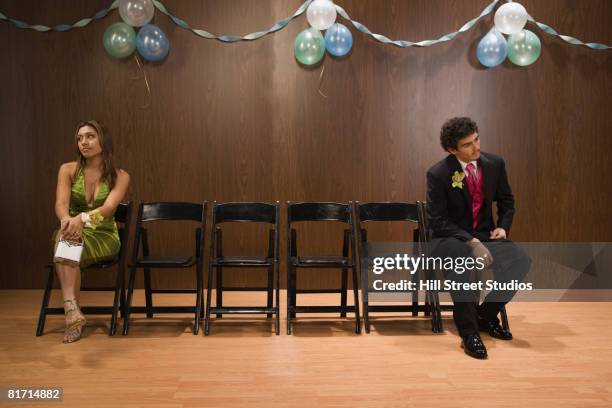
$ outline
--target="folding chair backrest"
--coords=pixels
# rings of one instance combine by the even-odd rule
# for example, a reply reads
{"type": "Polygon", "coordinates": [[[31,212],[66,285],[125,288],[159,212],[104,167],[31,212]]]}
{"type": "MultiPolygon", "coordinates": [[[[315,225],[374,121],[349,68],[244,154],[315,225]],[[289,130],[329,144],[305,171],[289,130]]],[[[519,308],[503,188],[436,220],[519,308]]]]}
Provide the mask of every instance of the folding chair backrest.
{"type": "Polygon", "coordinates": [[[126,202],[121,202],[118,206],[115,212],[114,217],[116,222],[123,224],[129,224],[131,216],[132,201],[126,202]]]}
{"type": "Polygon", "coordinates": [[[155,203],[141,203],[138,222],[143,222],[163,220],[189,220],[201,222],[205,219],[204,205],[200,203],[178,202],[157,202],[155,203]]]}
{"type": "Polygon", "coordinates": [[[410,221],[415,223],[419,223],[418,213],[416,204],[397,202],[371,202],[369,203],[358,203],[357,206],[358,223],[373,221],[410,221]]]}
{"type": "Polygon", "coordinates": [[[351,224],[351,209],[352,203],[314,202],[293,203],[287,202],[288,219],[289,225],[293,222],[310,221],[337,221],[351,224]]]}
{"type": "Polygon", "coordinates": [[[213,207],[213,218],[215,224],[226,222],[262,222],[276,225],[278,220],[277,216],[279,203],[273,204],[258,202],[234,202],[232,203],[215,203],[213,207]]]}

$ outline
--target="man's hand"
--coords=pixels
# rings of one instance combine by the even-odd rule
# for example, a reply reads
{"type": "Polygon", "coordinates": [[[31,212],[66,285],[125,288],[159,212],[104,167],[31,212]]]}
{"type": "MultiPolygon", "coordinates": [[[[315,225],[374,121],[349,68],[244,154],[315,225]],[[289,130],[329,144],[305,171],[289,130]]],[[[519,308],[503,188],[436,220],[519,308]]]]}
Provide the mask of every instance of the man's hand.
{"type": "Polygon", "coordinates": [[[493,230],[490,235],[490,239],[506,239],[507,235],[505,230],[503,228],[499,228],[499,227],[493,230]]]}
{"type": "Polygon", "coordinates": [[[475,258],[482,258],[485,268],[488,268],[494,261],[492,256],[489,250],[483,245],[481,241],[474,237],[469,243],[473,249],[473,254],[475,258]]]}

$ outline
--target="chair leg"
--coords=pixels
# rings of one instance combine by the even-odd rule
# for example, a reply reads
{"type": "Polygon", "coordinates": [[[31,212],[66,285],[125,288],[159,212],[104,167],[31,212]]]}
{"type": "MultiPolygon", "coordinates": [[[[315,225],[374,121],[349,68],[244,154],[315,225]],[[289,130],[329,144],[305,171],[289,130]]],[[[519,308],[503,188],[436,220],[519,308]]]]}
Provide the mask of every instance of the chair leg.
{"type": "MultiPolygon", "coordinates": [[[[341,283],[341,307],[344,309],[341,309],[340,315],[341,319],[346,317],[347,296],[348,276],[348,272],[347,268],[342,268],[341,283]]],[[[345,230],[343,236],[342,257],[346,259],[349,255],[349,242],[353,242],[352,241],[349,230],[345,230]]],[[[358,307],[357,302],[354,306],[358,307]]],[[[354,271],[354,265],[353,268],[354,271]]]]}
{"type": "MultiPolygon", "coordinates": [[[[342,268],[341,285],[341,306],[342,308],[346,308],[347,304],[347,296],[348,276],[348,272],[347,268],[342,268]]],[[[341,311],[340,315],[341,319],[346,317],[346,309],[345,309],[341,311]]]]}
{"type": "Polygon", "coordinates": [[[361,334],[361,324],[359,308],[359,301],[358,284],[357,271],[354,265],[352,268],[353,273],[352,274],[353,283],[354,299],[355,321],[356,328],[355,329],[356,334],[361,334]]]}
{"type": "Polygon", "coordinates": [[[292,266],[291,269],[291,306],[292,304],[291,318],[296,318],[296,313],[294,308],[297,306],[297,268],[296,268],[292,266]]]}
{"type": "Polygon", "coordinates": [[[362,304],[364,316],[364,329],[366,333],[370,333],[369,307],[368,279],[367,274],[366,268],[360,266],[361,274],[361,281],[362,291],[361,295],[362,299],[362,304]]]}
{"type": "Polygon", "coordinates": [[[120,317],[123,318],[125,314],[126,298],[125,275],[122,279],[121,285],[120,302],[120,317]]]}
{"type": "Polygon", "coordinates": [[[369,334],[370,333],[370,329],[369,310],[368,303],[369,302],[366,301],[362,302],[362,303],[364,318],[364,327],[365,333],[369,334]]]}
{"type": "Polygon", "coordinates": [[[275,330],[275,334],[280,336],[280,293],[280,288],[279,290],[280,283],[279,268],[277,262],[275,262],[274,270],[275,274],[275,330]]]}
{"type": "Polygon", "coordinates": [[[207,282],[206,306],[205,311],[205,323],[204,332],[205,336],[209,336],[210,314],[211,301],[212,289],[212,277],[213,271],[212,273],[213,267],[209,266],[207,282]]]}
{"type": "Polygon", "coordinates": [[[205,315],[205,309],[204,294],[204,290],[203,281],[202,283],[202,295],[200,298],[201,303],[200,304],[200,319],[204,319],[205,315]]]}
{"type": "Polygon", "coordinates": [[[125,305],[124,321],[123,326],[123,335],[127,335],[129,331],[129,319],[130,317],[132,300],[134,285],[136,270],[136,268],[131,268],[130,270],[128,287],[126,304],[125,305]]]}
{"type": "Polygon", "coordinates": [[[145,293],[146,307],[146,317],[148,318],[153,318],[152,303],[151,280],[150,273],[150,269],[145,267],[144,272],[145,293]]]}
{"type": "Polygon", "coordinates": [[[443,328],[443,324],[441,312],[441,307],[439,299],[439,294],[436,290],[432,293],[434,308],[433,313],[437,314],[436,315],[437,325],[437,333],[443,333],[444,329],[443,328]]]}
{"type": "MultiPolygon", "coordinates": [[[[292,328],[291,324],[292,324],[291,320],[290,313],[287,313],[286,320],[286,329],[287,335],[291,335],[292,333],[292,328]]],[[[290,309],[289,305],[287,309],[290,310],[290,309]]]]}
{"type": "MultiPolygon", "coordinates": [[[[221,308],[223,303],[223,299],[222,290],[223,284],[222,279],[223,281],[222,267],[217,267],[216,270],[216,306],[217,308],[221,308]]],[[[217,318],[222,318],[222,314],[218,313],[216,315],[217,318]]]]}
{"type": "Polygon", "coordinates": [[[113,306],[111,317],[111,321],[109,331],[109,336],[114,336],[116,332],[117,318],[120,306],[120,298],[123,291],[124,278],[123,277],[124,272],[122,267],[119,267],[117,273],[116,281],[115,286],[113,306]]]}
{"type": "Polygon", "coordinates": [[[431,316],[432,332],[437,333],[438,327],[437,315],[435,312],[434,307],[433,296],[430,291],[425,291],[425,316],[431,316]]]}
{"type": "Polygon", "coordinates": [[[200,309],[202,301],[202,285],[203,287],[202,278],[202,272],[201,268],[198,264],[196,267],[196,278],[197,280],[196,285],[197,289],[195,311],[193,332],[195,336],[199,333],[200,317],[201,313],[201,309],[200,309]]]}
{"type": "MultiPolygon", "coordinates": [[[[274,278],[273,267],[271,266],[272,267],[268,267],[268,278],[267,289],[268,287],[267,294],[267,307],[272,309],[273,305],[273,292],[274,278]]],[[[268,319],[273,317],[273,313],[269,313],[265,315],[268,319]]]]}
{"type": "Polygon", "coordinates": [[[42,303],[37,326],[36,336],[42,336],[46,319],[48,305],[52,289],[53,282],[54,278],[54,266],[47,266],[48,272],[47,280],[45,286],[42,303]]]}
{"type": "Polygon", "coordinates": [[[287,303],[286,318],[286,325],[287,335],[291,335],[292,332],[291,327],[291,322],[294,304],[293,295],[293,276],[295,272],[292,266],[288,262],[287,267],[287,298],[286,305],[287,303]]]}
{"type": "Polygon", "coordinates": [[[502,327],[506,330],[509,330],[509,325],[506,308],[504,304],[500,311],[502,323],[502,327]]]}
{"type": "Polygon", "coordinates": [[[414,291],[412,291],[412,316],[414,317],[418,316],[418,308],[419,304],[418,295],[418,291],[416,290],[414,291]]]}

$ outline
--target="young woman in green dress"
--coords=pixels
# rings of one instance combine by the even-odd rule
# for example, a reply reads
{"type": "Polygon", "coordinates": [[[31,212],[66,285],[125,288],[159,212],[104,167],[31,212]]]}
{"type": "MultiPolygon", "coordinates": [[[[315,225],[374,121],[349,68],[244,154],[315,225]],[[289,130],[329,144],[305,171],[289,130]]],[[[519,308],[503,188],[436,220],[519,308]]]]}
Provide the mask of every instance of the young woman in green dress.
{"type": "Polygon", "coordinates": [[[90,120],[78,125],[75,136],[75,145],[78,155],[77,161],[62,164],[59,170],[56,194],[55,212],[60,222],[60,228],[54,233],[54,242],[61,237],[71,240],[83,240],[84,245],[80,264],[56,263],[55,268],[60,281],[64,303],[66,327],[63,342],[69,343],[79,340],[86,320],[78,305],[81,280],[81,269],[97,262],[112,259],[117,256],[120,245],[117,227],[114,218],[115,210],[126,194],[129,183],[129,173],[114,167],[112,141],[106,129],[98,121],[90,120]]]}

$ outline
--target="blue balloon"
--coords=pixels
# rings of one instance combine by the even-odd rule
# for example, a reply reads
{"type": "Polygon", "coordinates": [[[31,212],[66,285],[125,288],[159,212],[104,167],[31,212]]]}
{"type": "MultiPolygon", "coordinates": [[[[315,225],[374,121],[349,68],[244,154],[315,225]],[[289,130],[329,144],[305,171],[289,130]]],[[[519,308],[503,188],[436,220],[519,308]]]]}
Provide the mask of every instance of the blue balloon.
{"type": "Polygon", "coordinates": [[[145,24],[139,31],[137,35],[136,42],[137,49],[144,59],[151,61],[159,61],[164,59],[167,55],[169,51],[169,41],[166,35],[158,26],[151,24],[145,24]]]}
{"type": "Polygon", "coordinates": [[[508,54],[508,46],[505,37],[495,28],[494,28],[481,39],[477,47],[477,57],[481,64],[487,67],[493,67],[502,63],[506,58],[508,54]]]}
{"type": "Polygon", "coordinates": [[[325,47],[328,52],[334,56],[340,57],[346,55],[351,50],[353,41],[352,35],[349,29],[341,23],[336,23],[328,28],[325,34],[325,47]]]}

